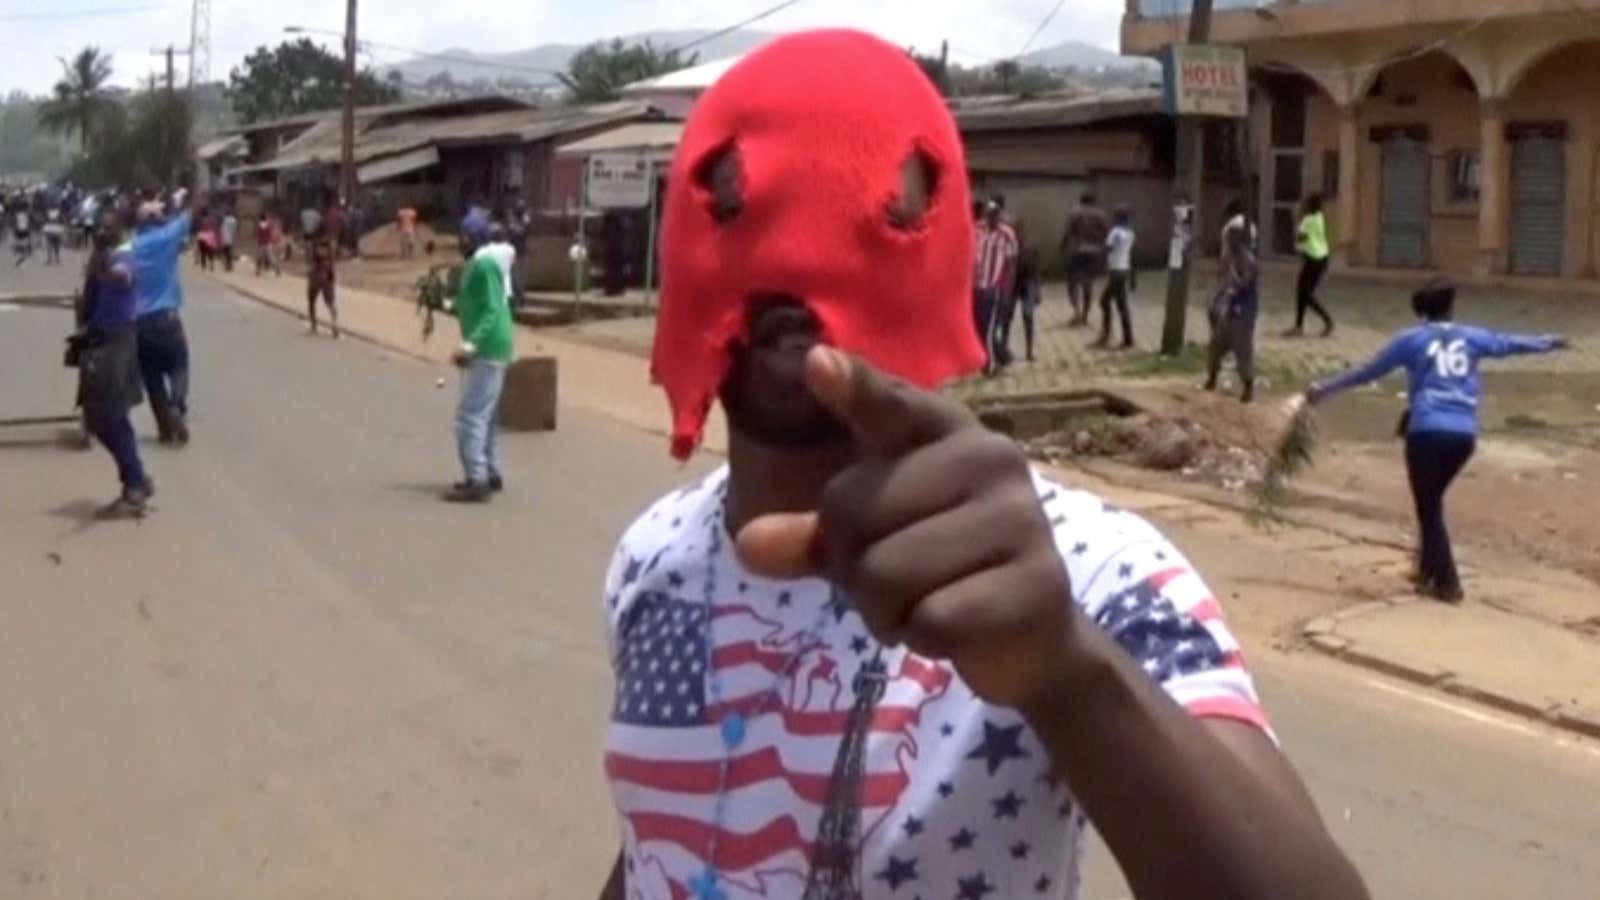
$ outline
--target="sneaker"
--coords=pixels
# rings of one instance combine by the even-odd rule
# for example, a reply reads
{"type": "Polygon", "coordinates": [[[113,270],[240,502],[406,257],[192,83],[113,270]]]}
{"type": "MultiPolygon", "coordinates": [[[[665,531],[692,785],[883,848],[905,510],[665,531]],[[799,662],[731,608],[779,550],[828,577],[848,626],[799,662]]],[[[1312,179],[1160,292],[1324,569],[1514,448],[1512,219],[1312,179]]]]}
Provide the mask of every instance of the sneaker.
{"type": "Polygon", "coordinates": [[[185,420],[181,418],[177,418],[173,424],[170,436],[172,445],[180,448],[185,447],[190,443],[190,433],[185,420]]]}
{"type": "Polygon", "coordinates": [[[504,491],[504,482],[503,478],[500,474],[496,473],[490,476],[488,482],[488,487],[492,493],[500,493],[504,491]]]}
{"type": "Polygon", "coordinates": [[[154,493],[154,486],[147,481],[145,485],[125,487],[120,495],[109,504],[97,511],[96,518],[104,520],[137,519],[143,518],[149,510],[148,502],[154,493]]]}
{"type": "Polygon", "coordinates": [[[1423,587],[1419,592],[1423,595],[1450,605],[1460,605],[1464,600],[1465,594],[1461,586],[1445,587],[1434,585],[1423,587]]]}
{"type": "Polygon", "coordinates": [[[1335,324],[1330,321],[1326,325],[1321,333],[1320,337],[1324,339],[1330,338],[1334,335],[1336,328],[1335,324]]]}
{"type": "Polygon", "coordinates": [[[447,502],[463,504],[482,504],[488,502],[493,492],[488,484],[471,482],[463,482],[454,485],[444,498],[447,502]]]}

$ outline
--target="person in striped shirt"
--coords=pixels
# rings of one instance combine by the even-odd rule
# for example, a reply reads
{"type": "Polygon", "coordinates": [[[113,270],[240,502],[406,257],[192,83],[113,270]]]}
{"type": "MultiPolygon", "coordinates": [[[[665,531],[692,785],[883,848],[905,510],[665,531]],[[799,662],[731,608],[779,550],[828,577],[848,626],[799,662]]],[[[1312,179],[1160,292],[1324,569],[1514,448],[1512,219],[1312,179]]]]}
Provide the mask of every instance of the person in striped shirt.
{"type": "Polygon", "coordinates": [[[789,35],[742,59],[696,105],[670,178],[663,241],[664,286],[653,368],[674,406],[676,455],[690,452],[711,404],[698,401],[699,370],[676,365],[709,357],[683,339],[709,295],[737,329],[716,346],[718,395],[729,422],[727,465],[651,505],[621,537],[605,579],[601,604],[615,680],[603,759],[623,845],[600,896],[608,900],[1074,899],[1088,824],[1104,837],[1138,897],[1360,900],[1368,895],[1276,744],[1220,605],[1182,553],[1140,517],[1036,472],[1014,442],[984,429],[966,408],[929,388],[977,367],[984,358],[964,321],[970,286],[923,270],[949,257],[924,251],[971,241],[967,191],[957,135],[947,107],[904,51],[865,34],[831,31],[789,35]],[[874,280],[883,269],[900,271],[923,319],[909,325],[874,280]],[[875,191],[866,205],[836,186],[870,182],[896,192],[887,209],[875,191]],[[805,230],[831,235],[834,246],[783,256],[805,230]],[[907,330],[927,321],[943,330],[907,349],[907,330]],[[836,152],[842,123],[850,123],[850,153],[836,152]],[[715,293],[744,275],[749,294],[715,293]]]}
{"type": "Polygon", "coordinates": [[[1010,349],[1001,343],[1000,313],[1003,300],[1011,296],[1015,283],[1019,246],[1015,231],[1003,220],[1001,203],[991,200],[984,205],[983,217],[977,232],[974,293],[978,332],[988,355],[986,371],[993,373],[1011,363],[1010,349]]]}

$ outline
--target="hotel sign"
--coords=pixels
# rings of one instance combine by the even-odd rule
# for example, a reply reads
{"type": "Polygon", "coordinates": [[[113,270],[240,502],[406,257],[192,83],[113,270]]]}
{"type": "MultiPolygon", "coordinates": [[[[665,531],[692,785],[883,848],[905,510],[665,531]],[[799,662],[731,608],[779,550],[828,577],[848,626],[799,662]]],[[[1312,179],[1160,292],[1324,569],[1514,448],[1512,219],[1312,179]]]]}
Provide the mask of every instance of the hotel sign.
{"type": "Polygon", "coordinates": [[[1242,118],[1248,116],[1248,93],[1245,55],[1242,48],[1210,45],[1174,45],[1163,53],[1165,100],[1168,113],[1179,115],[1242,118]]]}

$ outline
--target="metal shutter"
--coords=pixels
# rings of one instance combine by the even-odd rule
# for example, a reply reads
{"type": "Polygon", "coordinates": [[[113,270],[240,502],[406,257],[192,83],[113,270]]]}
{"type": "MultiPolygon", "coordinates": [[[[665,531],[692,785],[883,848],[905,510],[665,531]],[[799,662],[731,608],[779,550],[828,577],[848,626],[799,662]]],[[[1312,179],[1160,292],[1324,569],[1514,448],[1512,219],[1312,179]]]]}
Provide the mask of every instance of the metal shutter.
{"type": "Polygon", "coordinates": [[[1379,262],[1384,267],[1419,268],[1427,266],[1429,258],[1430,176],[1430,159],[1426,144],[1403,137],[1395,137],[1382,144],[1382,171],[1379,262]]]}
{"type": "Polygon", "coordinates": [[[1565,143],[1555,138],[1528,136],[1516,140],[1513,145],[1511,185],[1511,205],[1510,268],[1513,273],[1554,276],[1561,274],[1565,240],[1565,143]]]}

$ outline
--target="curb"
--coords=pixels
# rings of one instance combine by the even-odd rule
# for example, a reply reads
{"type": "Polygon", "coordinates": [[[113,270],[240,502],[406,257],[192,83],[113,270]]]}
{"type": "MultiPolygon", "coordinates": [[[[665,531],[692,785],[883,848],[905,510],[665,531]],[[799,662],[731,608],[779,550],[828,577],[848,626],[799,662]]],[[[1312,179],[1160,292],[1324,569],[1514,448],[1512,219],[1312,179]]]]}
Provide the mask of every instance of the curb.
{"type": "MultiPolygon", "coordinates": [[[[341,337],[347,337],[405,357],[412,360],[433,365],[441,365],[439,361],[406,348],[401,347],[358,329],[340,326],[341,337]]],[[[215,284],[240,296],[277,311],[286,314],[299,321],[308,322],[310,318],[303,312],[262,294],[217,278],[208,276],[215,284]]]]}
{"type": "Polygon", "coordinates": [[[1301,637],[1307,644],[1326,656],[1448,695],[1588,738],[1600,739],[1600,716],[1557,704],[1531,702],[1491,686],[1475,683],[1439,666],[1397,660],[1363,647],[1357,642],[1338,633],[1338,626],[1342,622],[1386,611],[1415,601],[1399,599],[1392,601],[1368,601],[1348,607],[1330,616],[1310,620],[1301,627],[1301,637]]]}

